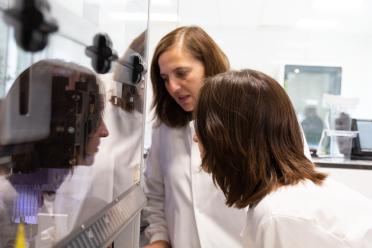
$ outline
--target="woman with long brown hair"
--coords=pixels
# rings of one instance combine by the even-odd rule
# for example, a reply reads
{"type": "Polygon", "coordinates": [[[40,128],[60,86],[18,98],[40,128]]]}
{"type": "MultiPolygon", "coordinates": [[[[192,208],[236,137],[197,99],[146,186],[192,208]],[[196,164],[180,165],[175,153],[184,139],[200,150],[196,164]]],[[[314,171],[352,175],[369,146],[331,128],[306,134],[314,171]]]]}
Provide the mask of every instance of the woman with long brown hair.
{"type": "Polygon", "coordinates": [[[155,50],[151,65],[151,78],[154,94],[153,106],[155,111],[157,123],[153,129],[152,143],[145,173],[145,190],[148,200],[148,204],[144,210],[144,215],[149,224],[145,231],[145,233],[151,243],[145,247],[183,247],[187,248],[210,247],[217,248],[234,247],[242,247],[243,243],[240,234],[244,221],[245,211],[229,208],[224,203],[224,196],[213,183],[211,177],[206,173],[200,170],[200,156],[196,145],[192,140],[194,131],[192,121],[192,115],[197,96],[205,78],[229,70],[229,63],[227,57],[213,40],[203,29],[193,26],[176,28],[163,37],[159,42],[155,50]]]}
{"type": "Polygon", "coordinates": [[[203,169],[212,175],[214,181],[224,193],[227,205],[242,209],[247,208],[246,225],[243,233],[246,247],[274,248],[351,247],[369,247],[372,243],[372,201],[353,190],[329,178],[324,174],[316,170],[315,166],[303,153],[304,145],[303,136],[290,100],[283,88],[275,80],[261,72],[250,70],[242,70],[223,73],[207,79],[200,92],[199,98],[194,110],[196,135],[193,139],[198,143],[201,153],[203,169]]]}

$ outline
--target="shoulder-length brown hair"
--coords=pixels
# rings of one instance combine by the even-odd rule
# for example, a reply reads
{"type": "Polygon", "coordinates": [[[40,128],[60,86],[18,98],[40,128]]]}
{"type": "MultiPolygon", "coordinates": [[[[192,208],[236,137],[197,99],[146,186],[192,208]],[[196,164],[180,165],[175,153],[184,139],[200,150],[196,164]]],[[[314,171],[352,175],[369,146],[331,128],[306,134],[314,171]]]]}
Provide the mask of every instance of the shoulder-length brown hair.
{"type": "Polygon", "coordinates": [[[226,205],[241,208],[256,204],[266,195],[279,186],[295,184],[302,180],[308,179],[320,185],[327,175],[315,171],[314,164],[305,157],[304,152],[303,138],[295,112],[289,98],[283,88],[272,78],[260,72],[252,70],[243,70],[223,73],[206,80],[201,90],[195,110],[195,127],[198,138],[204,148],[202,156],[202,168],[212,174],[214,182],[218,184],[226,196],[226,205]]]}
{"type": "Polygon", "coordinates": [[[196,59],[202,63],[204,67],[206,77],[215,75],[219,73],[227,71],[229,68],[229,62],[226,56],[223,52],[210,36],[202,29],[196,26],[184,26],[176,29],[164,36],[159,42],[154,53],[151,64],[151,79],[153,87],[153,92],[154,98],[152,106],[155,110],[156,118],[160,121],[171,127],[181,127],[186,125],[192,118],[192,113],[184,111],[169,94],[165,86],[164,80],[160,77],[160,70],[158,62],[160,56],[165,52],[178,44],[182,44],[183,48],[188,52],[196,59]]]}

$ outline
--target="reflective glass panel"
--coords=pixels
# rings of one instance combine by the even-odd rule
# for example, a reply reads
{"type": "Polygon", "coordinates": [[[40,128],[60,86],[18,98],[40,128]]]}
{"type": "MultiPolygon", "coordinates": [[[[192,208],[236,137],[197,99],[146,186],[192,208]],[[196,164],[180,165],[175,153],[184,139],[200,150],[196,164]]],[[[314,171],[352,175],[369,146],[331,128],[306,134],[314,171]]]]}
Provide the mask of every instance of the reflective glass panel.
{"type": "MultiPolygon", "coordinates": [[[[17,17],[20,10],[29,6],[24,1],[16,0],[1,7],[1,15],[7,17],[0,21],[0,220],[0,247],[12,246],[19,237],[20,227],[25,229],[24,239],[28,247],[52,247],[101,213],[108,204],[112,204],[133,186],[139,183],[142,159],[144,94],[147,59],[147,39],[148,1],[85,0],[73,1],[41,1],[35,9],[44,15],[43,28],[49,30],[51,34],[40,33],[38,25],[33,26],[28,22],[22,23],[17,17]],[[133,15],[137,18],[126,18],[133,15]]],[[[115,246],[124,247],[118,240],[115,246]]],[[[103,245],[92,239],[99,246],[103,245]]]]}

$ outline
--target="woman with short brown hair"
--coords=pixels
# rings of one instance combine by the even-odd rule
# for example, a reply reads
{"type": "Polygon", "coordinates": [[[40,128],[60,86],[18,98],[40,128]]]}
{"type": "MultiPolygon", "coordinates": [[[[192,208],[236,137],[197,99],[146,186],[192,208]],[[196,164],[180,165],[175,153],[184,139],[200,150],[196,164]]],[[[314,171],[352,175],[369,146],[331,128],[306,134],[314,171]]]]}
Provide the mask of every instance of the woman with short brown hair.
{"type": "Polygon", "coordinates": [[[372,243],[372,201],[347,187],[330,179],[324,174],[317,171],[313,163],[306,158],[303,153],[304,143],[296,115],[289,98],[283,88],[272,78],[260,72],[252,70],[244,70],[224,73],[207,79],[201,90],[195,109],[195,123],[196,135],[194,139],[198,143],[202,156],[202,168],[211,174],[214,180],[226,196],[226,205],[238,208],[248,208],[246,226],[243,233],[247,247],[279,248],[324,247],[366,247],[372,243]]]}

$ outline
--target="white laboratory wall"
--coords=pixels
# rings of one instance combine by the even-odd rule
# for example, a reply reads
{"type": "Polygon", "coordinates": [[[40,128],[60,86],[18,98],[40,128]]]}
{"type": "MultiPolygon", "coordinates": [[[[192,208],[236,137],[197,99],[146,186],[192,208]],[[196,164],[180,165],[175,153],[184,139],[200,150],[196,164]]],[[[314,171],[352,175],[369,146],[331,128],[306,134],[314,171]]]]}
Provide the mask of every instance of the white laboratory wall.
{"type": "Polygon", "coordinates": [[[206,27],[212,36],[216,38],[228,56],[230,60],[232,67],[236,69],[247,68],[251,68],[260,70],[276,78],[279,82],[283,81],[283,73],[284,64],[298,64],[311,65],[338,66],[342,67],[342,90],[341,94],[345,96],[356,97],[360,98],[360,103],[355,111],[354,116],[361,118],[372,118],[372,99],[368,92],[372,92],[372,55],[371,40],[366,36],[358,34],[349,34],[325,31],[301,30],[282,28],[262,28],[251,30],[242,27],[232,28],[222,28],[206,27]]]}

